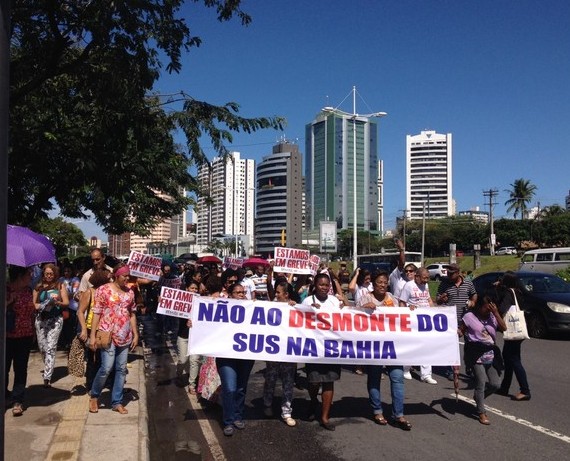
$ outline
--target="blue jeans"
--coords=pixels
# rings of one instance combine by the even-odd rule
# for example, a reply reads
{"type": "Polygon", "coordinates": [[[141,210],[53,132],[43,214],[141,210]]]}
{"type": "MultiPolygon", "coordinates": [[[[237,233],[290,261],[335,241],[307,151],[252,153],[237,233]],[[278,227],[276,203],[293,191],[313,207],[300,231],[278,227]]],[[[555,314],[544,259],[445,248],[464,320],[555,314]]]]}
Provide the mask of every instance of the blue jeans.
{"type": "Polygon", "coordinates": [[[117,347],[113,342],[108,350],[101,349],[101,365],[93,381],[90,394],[92,398],[98,398],[103,390],[107,379],[113,368],[115,369],[115,376],[112,391],[111,400],[111,404],[113,408],[122,403],[123,395],[123,390],[126,376],[127,366],[127,362],[130,344],[129,345],[117,347]]]}
{"type": "MultiPolygon", "coordinates": [[[[402,366],[386,366],[390,380],[392,404],[392,413],[394,418],[399,418],[404,416],[404,380],[403,375],[404,371],[402,366]]],[[[367,387],[369,395],[369,401],[375,415],[383,413],[381,399],[380,391],[381,375],[383,366],[367,366],[367,387]]]]}
{"type": "Polygon", "coordinates": [[[246,392],[249,376],[254,364],[254,360],[247,360],[231,358],[216,358],[216,364],[221,381],[222,395],[223,422],[224,426],[232,425],[236,421],[242,421],[244,412],[246,392]]]}

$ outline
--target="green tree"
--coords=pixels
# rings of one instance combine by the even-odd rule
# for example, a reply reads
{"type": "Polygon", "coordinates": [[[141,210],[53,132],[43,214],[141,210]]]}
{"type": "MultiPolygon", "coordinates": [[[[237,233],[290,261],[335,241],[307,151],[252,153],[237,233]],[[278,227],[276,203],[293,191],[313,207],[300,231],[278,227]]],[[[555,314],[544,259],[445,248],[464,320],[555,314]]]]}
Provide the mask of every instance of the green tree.
{"type": "MultiPolygon", "coordinates": [[[[10,65],[10,124],[8,214],[9,222],[28,225],[43,217],[57,204],[65,217],[80,218],[92,212],[97,223],[110,233],[134,232],[144,236],[156,222],[184,211],[190,202],[184,191],[196,191],[198,185],[188,171],[191,166],[208,162],[199,141],[209,139],[218,155],[227,155],[225,144],[232,141],[232,132],[244,131],[248,133],[265,128],[281,129],[284,122],[280,117],[244,118],[238,115],[239,106],[232,102],[219,107],[196,100],[182,90],[177,98],[164,101],[153,90],[162,71],[181,72],[181,55],[201,43],[200,37],[194,37],[179,10],[184,0],[48,0],[14,0],[12,10],[11,60],[10,65]],[[174,144],[173,133],[179,128],[186,134],[187,146],[174,144]]],[[[240,0],[203,0],[204,6],[215,9],[219,22],[237,17],[246,26],[252,19],[240,9],[240,0]]]]}
{"type": "Polygon", "coordinates": [[[509,193],[510,198],[504,204],[508,205],[507,212],[512,212],[515,220],[519,214],[521,220],[527,217],[526,214],[528,206],[532,200],[537,190],[537,186],[533,184],[528,180],[522,178],[514,180],[514,183],[510,185],[512,188],[505,191],[509,193]]]}
{"type": "Polygon", "coordinates": [[[42,234],[47,236],[53,244],[56,250],[56,255],[59,257],[69,255],[69,249],[72,247],[83,247],[87,245],[87,242],[82,231],[74,224],[65,221],[60,217],[52,219],[41,219],[33,225],[33,229],[42,234]]]}

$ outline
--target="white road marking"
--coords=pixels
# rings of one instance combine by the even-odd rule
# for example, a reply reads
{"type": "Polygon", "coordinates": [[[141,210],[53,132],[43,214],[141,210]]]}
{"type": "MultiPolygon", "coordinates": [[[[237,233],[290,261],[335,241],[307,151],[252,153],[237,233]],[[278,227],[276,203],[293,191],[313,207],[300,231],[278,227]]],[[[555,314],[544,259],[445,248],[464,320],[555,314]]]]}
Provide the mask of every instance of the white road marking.
{"type": "MultiPolygon", "coordinates": [[[[226,458],[208,418],[205,414],[201,405],[198,400],[197,396],[192,396],[187,393],[187,397],[194,412],[196,413],[197,419],[205,439],[212,455],[212,459],[216,461],[226,461],[226,458]]],[[[170,340],[166,340],[166,343],[174,364],[177,364],[177,355],[175,351],[175,348],[170,340]]]]}
{"type": "MultiPolygon", "coordinates": [[[[537,431],[560,440],[567,443],[570,443],[570,437],[563,434],[558,433],[550,429],[535,424],[531,422],[515,416],[504,412],[496,408],[485,405],[486,410],[497,415],[505,418],[514,422],[530,428],[537,431]]],[[[458,395],[458,399],[475,405],[475,400],[465,397],[461,395],[458,395]]],[[[455,397],[455,393],[452,394],[452,396],[455,397]]]]}

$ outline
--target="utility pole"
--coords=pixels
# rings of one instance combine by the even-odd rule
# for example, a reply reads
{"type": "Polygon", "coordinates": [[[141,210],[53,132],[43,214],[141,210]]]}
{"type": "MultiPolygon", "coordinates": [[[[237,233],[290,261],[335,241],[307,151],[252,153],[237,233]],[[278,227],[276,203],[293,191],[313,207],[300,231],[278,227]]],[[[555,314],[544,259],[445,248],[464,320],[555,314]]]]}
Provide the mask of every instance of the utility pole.
{"type": "Polygon", "coordinates": [[[495,254],[495,250],[496,238],[494,232],[493,204],[495,206],[494,198],[498,195],[498,191],[495,187],[494,189],[484,190],[483,193],[484,197],[489,197],[490,223],[490,254],[493,255],[495,254]]]}

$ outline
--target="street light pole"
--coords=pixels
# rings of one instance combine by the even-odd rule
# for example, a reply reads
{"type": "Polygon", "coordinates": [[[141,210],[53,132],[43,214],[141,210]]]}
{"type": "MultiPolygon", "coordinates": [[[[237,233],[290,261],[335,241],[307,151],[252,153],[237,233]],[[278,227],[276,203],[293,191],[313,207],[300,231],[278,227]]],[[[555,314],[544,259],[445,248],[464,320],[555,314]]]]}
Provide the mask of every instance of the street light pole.
{"type": "Polygon", "coordinates": [[[357,186],[356,182],[357,178],[357,172],[356,163],[357,159],[356,144],[356,88],[357,87],[353,86],[353,230],[353,271],[358,267],[357,254],[358,254],[357,247],[358,242],[357,231],[357,186]]]}

